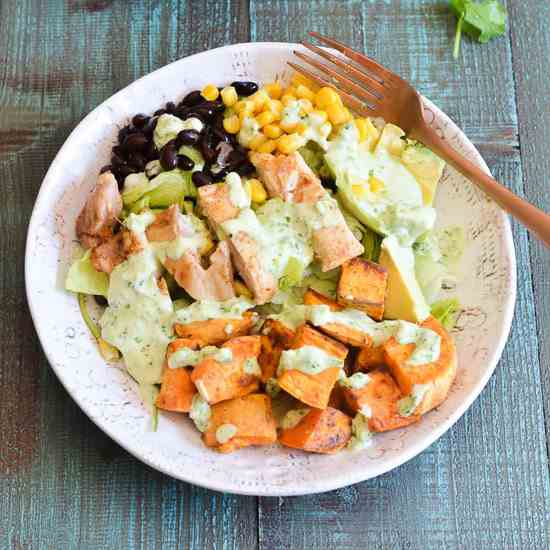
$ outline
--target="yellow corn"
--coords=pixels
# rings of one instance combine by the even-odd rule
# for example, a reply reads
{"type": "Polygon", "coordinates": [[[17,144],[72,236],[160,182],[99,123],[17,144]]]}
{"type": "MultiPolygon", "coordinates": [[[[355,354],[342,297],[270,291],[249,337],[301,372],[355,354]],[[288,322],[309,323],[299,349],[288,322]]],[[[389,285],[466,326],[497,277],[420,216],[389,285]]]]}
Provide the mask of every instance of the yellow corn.
{"type": "Polygon", "coordinates": [[[388,146],[388,151],[393,155],[397,156],[401,156],[405,148],[406,142],[400,138],[396,138],[391,141],[388,146]]]}
{"type": "Polygon", "coordinates": [[[240,119],[241,127],[244,123],[244,120],[247,118],[254,118],[254,114],[252,112],[246,111],[241,111],[238,115],[239,121],[240,119]]]}
{"type": "Polygon", "coordinates": [[[312,110],[309,114],[310,118],[319,124],[322,124],[326,122],[328,118],[326,111],[318,110],[312,110]]]}
{"type": "Polygon", "coordinates": [[[245,112],[252,113],[254,110],[254,106],[255,108],[254,102],[247,100],[241,100],[236,102],[233,106],[234,110],[238,113],[245,112]]]}
{"type": "Polygon", "coordinates": [[[264,126],[262,130],[264,134],[267,137],[272,139],[276,139],[281,136],[282,132],[282,130],[278,125],[274,124],[266,124],[268,125],[264,126]]]}
{"type": "Polygon", "coordinates": [[[261,89],[247,98],[254,103],[255,107],[255,111],[261,111],[265,104],[270,98],[266,91],[261,89]]]}
{"type": "Polygon", "coordinates": [[[360,183],[351,185],[353,194],[360,198],[365,196],[366,194],[366,190],[364,186],[360,183]]]}
{"type": "Polygon", "coordinates": [[[277,141],[273,139],[268,139],[260,145],[257,149],[257,152],[262,153],[272,153],[277,147],[277,141]]]}
{"type": "Polygon", "coordinates": [[[261,128],[275,121],[275,115],[269,111],[263,111],[263,112],[256,116],[256,120],[261,128]]]}
{"type": "Polygon", "coordinates": [[[240,129],[241,123],[239,116],[235,115],[223,119],[223,126],[226,132],[230,134],[234,134],[238,133],[240,129]]]}
{"type": "Polygon", "coordinates": [[[278,99],[281,97],[282,93],[282,87],[279,81],[275,81],[275,82],[265,85],[264,88],[265,90],[272,99],[278,99]]]}
{"type": "Polygon", "coordinates": [[[295,98],[296,96],[296,87],[291,85],[284,89],[283,91],[283,95],[286,94],[293,95],[295,98]]]}
{"type": "Polygon", "coordinates": [[[310,101],[314,100],[315,96],[315,93],[308,87],[302,84],[299,84],[296,88],[296,94],[298,98],[302,99],[306,99],[310,101]]]}
{"type": "Polygon", "coordinates": [[[244,283],[238,280],[234,280],[233,284],[235,293],[238,296],[246,297],[247,298],[252,299],[253,296],[251,291],[248,289],[244,283]]]}
{"type": "Polygon", "coordinates": [[[305,123],[301,122],[300,122],[296,125],[295,130],[295,131],[301,135],[302,135],[307,131],[308,127],[305,123]]]}
{"type": "Polygon", "coordinates": [[[283,103],[280,100],[276,99],[271,99],[265,103],[264,109],[271,112],[279,118],[284,106],[283,107],[283,103]]]}
{"type": "Polygon", "coordinates": [[[280,123],[280,126],[285,132],[290,133],[294,132],[297,126],[297,122],[290,122],[282,120],[280,123]]]}
{"type": "Polygon", "coordinates": [[[202,91],[201,94],[205,99],[209,101],[213,101],[217,99],[219,95],[219,91],[217,87],[212,84],[208,84],[210,85],[205,86],[202,91]]]}
{"type": "Polygon", "coordinates": [[[297,97],[293,94],[287,92],[282,95],[281,100],[282,104],[286,107],[290,103],[296,101],[297,97]]]}
{"type": "Polygon", "coordinates": [[[303,98],[299,100],[300,107],[300,111],[302,115],[307,114],[313,111],[313,105],[309,99],[305,99],[303,98]]]}
{"type": "Polygon", "coordinates": [[[354,121],[356,126],[359,133],[359,137],[360,143],[368,139],[375,141],[378,139],[379,135],[378,130],[374,126],[369,118],[358,118],[354,121]]]}
{"type": "Polygon", "coordinates": [[[249,144],[249,148],[254,151],[257,151],[258,149],[267,139],[262,133],[259,133],[253,137],[250,141],[249,144]]]}
{"type": "Polygon", "coordinates": [[[288,155],[294,153],[297,149],[303,145],[303,138],[295,133],[283,135],[277,140],[277,147],[278,151],[284,154],[288,155]]]}
{"type": "Polygon", "coordinates": [[[326,107],[326,111],[330,122],[334,125],[341,124],[347,121],[350,112],[341,105],[337,103],[332,103],[326,107]]]}
{"type": "Polygon", "coordinates": [[[380,179],[373,175],[370,175],[368,181],[370,190],[374,193],[376,193],[380,191],[385,187],[384,182],[380,179]]]}
{"type": "Polygon", "coordinates": [[[231,107],[235,105],[238,101],[238,96],[236,91],[233,86],[227,86],[222,89],[221,93],[221,97],[223,102],[226,107],[231,107]]]}
{"type": "Polygon", "coordinates": [[[315,103],[318,108],[323,109],[333,104],[341,104],[341,100],[339,96],[335,90],[329,87],[321,87],[315,96],[315,103]]]}
{"type": "Polygon", "coordinates": [[[255,178],[252,178],[245,181],[245,188],[251,198],[252,202],[260,204],[267,200],[267,193],[265,188],[261,181],[255,178]]]}

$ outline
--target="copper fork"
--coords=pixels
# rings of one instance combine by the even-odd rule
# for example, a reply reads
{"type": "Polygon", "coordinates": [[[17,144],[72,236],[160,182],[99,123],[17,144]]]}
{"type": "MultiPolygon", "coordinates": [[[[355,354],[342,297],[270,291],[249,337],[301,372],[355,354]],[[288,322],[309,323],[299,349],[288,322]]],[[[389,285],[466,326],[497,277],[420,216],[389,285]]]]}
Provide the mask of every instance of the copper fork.
{"type": "Polygon", "coordinates": [[[316,55],[315,57],[298,51],[294,52],[297,57],[316,69],[316,73],[294,63],[288,63],[293,69],[322,86],[328,86],[336,89],[346,105],[361,116],[379,117],[402,128],[409,137],[424,144],[467,178],[474,183],[506,211],[536,235],[546,246],[550,248],[550,216],[513,193],[455,150],[449,143],[440,137],[426,121],[423,102],[418,92],[406,81],[371,58],[350,48],[334,39],[323,36],[315,32],[308,33],[325,45],[340,52],[341,57],[306,41],[301,42],[305,47],[316,55]]]}

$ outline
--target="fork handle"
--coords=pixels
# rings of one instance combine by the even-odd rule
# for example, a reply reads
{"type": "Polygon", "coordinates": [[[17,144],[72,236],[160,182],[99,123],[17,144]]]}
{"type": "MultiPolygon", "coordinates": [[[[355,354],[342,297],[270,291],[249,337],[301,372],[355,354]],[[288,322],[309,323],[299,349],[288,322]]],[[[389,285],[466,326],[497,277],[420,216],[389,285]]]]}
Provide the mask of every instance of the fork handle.
{"type": "Polygon", "coordinates": [[[550,216],[530,203],[522,199],[487,174],[483,170],[456,151],[448,142],[444,140],[429,126],[425,124],[425,127],[419,128],[415,132],[411,132],[413,138],[421,142],[429,148],[459,172],[474,183],[502,208],[520,222],[548,247],[550,247],[550,216]]]}

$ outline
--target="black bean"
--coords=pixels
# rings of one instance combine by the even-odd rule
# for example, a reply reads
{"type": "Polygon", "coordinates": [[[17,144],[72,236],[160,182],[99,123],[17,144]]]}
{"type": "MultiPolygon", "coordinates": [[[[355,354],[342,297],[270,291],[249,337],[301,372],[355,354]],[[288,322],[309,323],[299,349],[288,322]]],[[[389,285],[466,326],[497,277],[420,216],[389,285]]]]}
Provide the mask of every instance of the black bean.
{"type": "Polygon", "coordinates": [[[193,106],[203,102],[204,98],[202,97],[201,92],[200,90],[196,90],[189,93],[185,96],[181,102],[181,104],[185,105],[186,106],[193,106]]]}
{"type": "Polygon", "coordinates": [[[123,146],[126,150],[131,152],[142,151],[146,148],[149,142],[148,138],[144,134],[140,133],[133,133],[128,135],[124,141],[123,146]]]}
{"type": "Polygon", "coordinates": [[[125,153],[120,145],[117,145],[112,148],[112,153],[117,155],[122,158],[124,158],[126,154],[125,153]]]}
{"type": "Polygon", "coordinates": [[[121,166],[117,169],[119,174],[124,178],[129,175],[137,172],[136,171],[135,169],[125,164],[121,166]]]}
{"type": "Polygon", "coordinates": [[[201,140],[199,144],[202,155],[204,159],[207,163],[213,163],[217,157],[217,153],[215,149],[211,147],[207,140],[201,140]]]}
{"type": "Polygon", "coordinates": [[[255,172],[255,168],[250,161],[247,160],[241,164],[238,168],[237,171],[240,175],[244,176],[248,176],[255,172]]]}
{"type": "Polygon", "coordinates": [[[113,152],[111,158],[111,164],[117,169],[122,166],[126,165],[126,161],[120,156],[117,153],[113,152]]]}
{"type": "Polygon", "coordinates": [[[104,174],[103,173],[112,171],[113,168],[112,165],[104,165],[100,170],[100,174],[104,174]]]}
{"type": "Polygon", "coordinates": [[[193,169],[195,164],[193,160],[186,155],[178,155],[177,158],[177,167],[183,170],[188,171],[193,169]]]}
{"type": "Polygon", "coordinates": [[[185,145],[193,145],[198,142],[200,135],[196,130],[192,129],[186,129],[188,130],[183,130],[179,132],[176,138],[176,143],[178,147],[185,145]]]}
{"type": "Polygon", "coordinates": [[[177,157],[175,140],[172,140],[165,144],[160,153],[160,161],[162,166],[164,170],[172,170],[176,168],[177,164],[177,157]]]}
{"type": "Polygon", "coordinates": [[[123,187],[124,182],[124,178],[117,170],[113,171],[113,175],[114,175],[118,185],[119,190],[121,190],[123,187]]]}
{"type": "Polygon", "coordinates": [[[235,89],[239,96],[249,96],[258,91],[258,86],[255,82],[247,81],[236,81],[231,84],[235,89]]]}
{"type": "Polygon", "coordinates": [[[108,301],[107,300],[104,296],[100,295],[94,295],[94,298],[97,304],[101,306],[106,306],[108,305],[108,301]]]}
{"type": "Polygon", "coordinates": [[[199,187],[213,183],[212,182],[212,180],[210,176],[202,172],[197,171],[192,173],[192,180],[196,187],[199,187]]]}
{"type": "Polygon", "coordinates": [[[336,190],[336,186],[335,181],[333,178],[321,178],[321,182],[323,186],[329,189],[336,190]]]}
{"type": "Polygon", "coordinates": [[[159,159],[159,152],[156,147],[153,141],[150,141],[144,152],[145,157],[147,161],[149,161],[159,159]]]}
{"type": "Polygon", "coordinates": [[[154,112],[154,116],[160,116],[166,113],[166,109],[161,109],[163,108],[159,109],[154,112]]]}
{"type": "Polygon", "coordinates": [[[212,131],[213,136],[219,141],[221,141],[229,144],[231,141],[230,137],[225,130],[214,127],[212,131]]]}
{"type": "Polygon", "coordinates": [[[137,128],[141,128],[145,125],[146,125],[149,120],[149,116],[146,115],[141,113],[137,113],[132,119],[132,124],[137,128]]]}
{"type": "Polygon", "coordinates": [[[146,162],[146,157],[142,154],[138,152],[134,152],[136,153],[131,153],[129,156],[129,162],[130,166],[134,167],[138,172],[142,172],[144,170],[146,162]]]}
{"type": "Polygon", "coordinates": [[[209,171],[209,173],[214,181],[219,181],[224,179],[225,177],[230,171],[229,167],[225,167],[220,169],[215,172],[209,171]]]}
{"type": "Polygon", "coordinates": [[[200,105],[195,107],[187,114],[187,118],[193,117],[198,118],[204,122],[208,121],[214,116],[215,110],[210,106],[204,106],[200,105]]]}
{"type": "Polygon", "coordinates": [[[119,143],[122,143],[126,138],[126,137],[132,133],[132,128],[129,124],[120,129],[118,133],[118,139],[119,143]]]}
{"type": "Polygon", "coordinates": [[[247,160],[247,156],[245,152],[244,153],[238,149],[234,149],[234,150],[230,152],[226,160],[226,164],[234,169],[241,165],[241,164],[247,160]]]}
{"type": "Polygon", "coordinates": [[[165,108],[168,113],[173,114],[176,109],[176,104],[173,102],[171,101],[166,103],[165,108]]]}

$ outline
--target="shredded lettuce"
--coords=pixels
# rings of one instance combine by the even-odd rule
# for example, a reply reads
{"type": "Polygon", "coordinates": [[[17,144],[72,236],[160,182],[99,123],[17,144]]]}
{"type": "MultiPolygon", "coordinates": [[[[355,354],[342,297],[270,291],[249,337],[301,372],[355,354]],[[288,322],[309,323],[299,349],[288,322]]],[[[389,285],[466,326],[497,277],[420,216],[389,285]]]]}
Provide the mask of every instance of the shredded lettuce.
{"type": "Polygon", "coordinates": [[[282,276],[279,280],[279,288],[284,291],[286,291],[293,287],[297,286],[301,283],[303,276],[305,267],[301,261],[294,257],[290,257],[288,261],[285,268],[282,276]]]}
{"type": "Polygon", "coordinates": [[[455,298],[437,301],[431,305],[431,313],[442,325],[447,331],[451,331],[455,327],[461,308],[459,301],[455,298]]]}
{"type": "Polygon", "coordinates": [[[90,259],[91,251],[89,248],[82,257],[74,262],[69,269],[65,282],[65,289],[77,293],[98,295],[107,296],[109,284],[109,278],[107,274],[102,272],[98,272],[93,265],[90,259]]]}
{"type": "Polygon", "coordinates": [[[149,198],[149,206],[152,208],[167,207],[173,204],[180,203],[187,197],[196,197],[196,188],[191,180],[191,172],[187,172],[177,169],[165,172],[162,172],[150,182],[156,186],[144,196],[149,198]]]}
{"type": "Polygon", "coordinates": [[[143,197],[147,193],[153,190],[159,184],[154,180],[150,180],[144,172],[138,173],[130,174],[125,178],[122,193],[123,204],[127,207],[131,205],[143,197]]]}
{"type": "Polygon", "coordinates": [[[204,166],[204,159],[201,153],[196,149],[190,146],[182,145],[178,151],[178,155],[185,155],[191,159],[194,163],[194,168],[193,166],[192,172],[197,171],[201,171],[204,166]]]}
{"type": "Polygon", "coordinates": [[[371,261],[376,262],[378,261],[380,255],[381,245],[383,239],[380,235],[369,228],[365,228],[364,235],[362,241],[363,246],[365,250],[363,254],[364,258],[371,261]]]}

